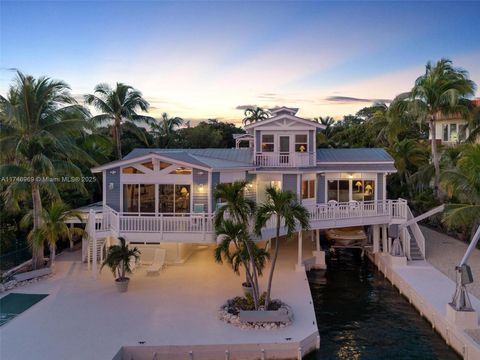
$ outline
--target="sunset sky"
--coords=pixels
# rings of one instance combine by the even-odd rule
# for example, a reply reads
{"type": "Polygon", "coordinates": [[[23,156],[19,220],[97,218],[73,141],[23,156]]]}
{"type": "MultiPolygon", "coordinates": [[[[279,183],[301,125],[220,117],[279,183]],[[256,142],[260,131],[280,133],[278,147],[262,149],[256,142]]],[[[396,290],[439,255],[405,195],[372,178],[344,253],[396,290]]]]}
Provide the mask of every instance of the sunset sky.
{"type": "Polygon", "coordinates": [[[4,95],[14,75],[12,67],[36,76],[45,75],[66,81],[76,96],[91,92],[96,83],[123,82],[138,88],[151,104],[151,113],[155,116],[162,112],[192,120],[214,118],[240,122],[245,104],[269,107],[280,105],[299,107],[301,116],[310,117],[330,115],[338,118],[356,111],[378,99],[392,99],[396,94],[409,90],[415,79],[423,72],[426,61],[448,57],[458,66],[465,68],[476,83],[480,85],[480,2],[296,2],[171,2],[53,1],[1,2],[0,93],[4,95]]]}

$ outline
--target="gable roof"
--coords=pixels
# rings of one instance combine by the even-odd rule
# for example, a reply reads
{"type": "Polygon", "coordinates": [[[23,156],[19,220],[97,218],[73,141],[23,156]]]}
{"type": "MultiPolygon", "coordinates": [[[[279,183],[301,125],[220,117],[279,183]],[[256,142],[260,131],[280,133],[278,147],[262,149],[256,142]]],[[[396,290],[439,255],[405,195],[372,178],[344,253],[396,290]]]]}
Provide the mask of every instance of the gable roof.
{"type": "Polygon", "coordinates": [[[279,114],[271,117],[265,120],[260,121],[243,126],[245,127],[243,128],[247,130],[252,129],[256,127],[261,126],[277,121],[281,119],[288,119],[293,120],[302,124],[317,128],[318,129],[325,129],[325,125],[319,123],[315,121],[303,118],[301,118],[297,116],[285,113],[281,113],[279,114]]]}

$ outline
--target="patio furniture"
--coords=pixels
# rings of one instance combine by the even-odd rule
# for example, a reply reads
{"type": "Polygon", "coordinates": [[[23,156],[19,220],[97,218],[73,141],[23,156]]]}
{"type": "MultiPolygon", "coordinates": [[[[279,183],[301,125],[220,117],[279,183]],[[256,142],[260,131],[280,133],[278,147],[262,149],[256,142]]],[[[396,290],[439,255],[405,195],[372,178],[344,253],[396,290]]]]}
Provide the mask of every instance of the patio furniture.
{"type": "Polygon", "coordinates": [[[165,262],[166,250],[164,249],[156,249],[155,251],[153,263],[147,269],[147,274],[156,273],[157,273],[165,266],[165,262]]]}

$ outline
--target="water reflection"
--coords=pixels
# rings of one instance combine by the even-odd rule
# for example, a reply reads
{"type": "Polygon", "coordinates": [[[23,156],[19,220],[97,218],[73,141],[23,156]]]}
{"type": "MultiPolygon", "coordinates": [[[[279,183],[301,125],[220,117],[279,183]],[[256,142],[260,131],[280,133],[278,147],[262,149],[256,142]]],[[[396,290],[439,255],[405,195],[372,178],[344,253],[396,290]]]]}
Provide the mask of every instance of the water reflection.
{"type": "Polygon", "coordinates": [[[327,258],[328,269],[324,271],[311,271],[308,275],[321,338],[321,350],[305,358],[309,360],[318,359],[339,359],[344,360],[369,359],[432,359],[459,360],[459,356],[445,344],[444,340],[432,330],[431,325],[419,315],[416,311],[366,258],[362,259],[359,252],[352,250],[341,250],[327,258]]]}

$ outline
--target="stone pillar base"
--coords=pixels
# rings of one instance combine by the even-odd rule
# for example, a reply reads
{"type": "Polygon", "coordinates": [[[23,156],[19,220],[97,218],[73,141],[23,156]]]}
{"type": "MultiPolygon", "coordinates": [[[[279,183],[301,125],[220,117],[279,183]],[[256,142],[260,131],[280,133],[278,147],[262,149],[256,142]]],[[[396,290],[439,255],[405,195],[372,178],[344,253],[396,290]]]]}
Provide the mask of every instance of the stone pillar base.
{"type": "Polygon", "coordinates": [[[401,257],[392,256],[391,254],[387,254],[387,262],[392,266],[407,266],[407,259],[405,256],[401,257]]]}
{"type": "Polygon", "coordinates": [[[458,327],[464,329],[479,329],[477,311],[458,311],[453,308],[450,304],[446,304],[446,317],[450,322],[454,324],[458,327]]]}
{"type": "Polygon", "coordinates": [[[305,266],[303,265],[296,264],[295,267],[295,271],[300,272],[305,271],[305,266]]]}
{"type": "Polygon", "coordinates": [[[316,269],[325,269],[327,268],[325,260],[325,252],[323,251],[313,251],[313,254],[315,258],[315,262],[313,266],[312,267],[316,269]]]}

